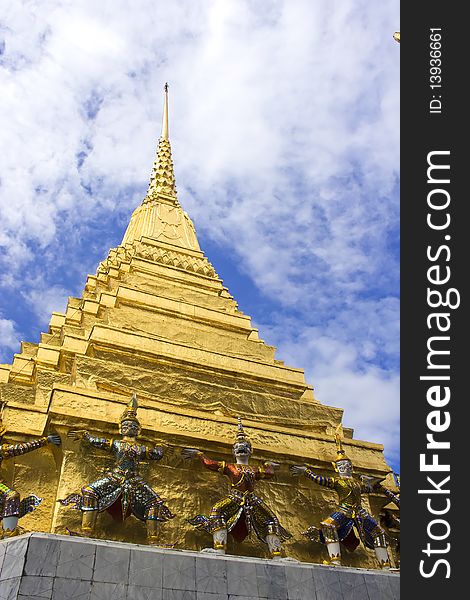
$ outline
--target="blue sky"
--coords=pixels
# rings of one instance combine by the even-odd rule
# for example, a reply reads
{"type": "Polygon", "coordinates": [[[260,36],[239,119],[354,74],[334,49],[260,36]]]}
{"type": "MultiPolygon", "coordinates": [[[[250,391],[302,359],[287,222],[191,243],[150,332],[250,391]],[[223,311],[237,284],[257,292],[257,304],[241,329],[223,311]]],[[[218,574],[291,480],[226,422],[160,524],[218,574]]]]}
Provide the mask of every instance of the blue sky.
{"type": "Polygon", "coordinates": [[[51,311],[63,311],[68,295],[80,295],[86,278],[112,247],[119,245],[131,213],[144,197],[160,130],[163,82],[170,83],[170,133],[180,202],[193,219],[201,246],[243,311],[251,316],[265,342],[278,346],[277,358],[304,370],[320,402],[345,408],[344,425],[355,428],[355,438],[384,443],[387,459],[398,470],[399,451],[399,47],[391,37],[399,27],[399,2],[337,1],[145,1],[6,1],[0,11],[0,123],[2,154],[0,165],[0,362],[10,362],[21,340],[38,341],[40,331],[46,331],[51,311]]]}

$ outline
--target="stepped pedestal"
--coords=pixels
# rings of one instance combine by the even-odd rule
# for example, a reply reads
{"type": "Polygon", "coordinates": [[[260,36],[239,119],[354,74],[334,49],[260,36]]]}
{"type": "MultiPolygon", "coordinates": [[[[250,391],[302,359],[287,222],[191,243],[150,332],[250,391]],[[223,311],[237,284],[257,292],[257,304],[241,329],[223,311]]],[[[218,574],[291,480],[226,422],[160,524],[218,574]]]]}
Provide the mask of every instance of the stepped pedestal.
{"type": "Polygon", "coordinates": [[[354,568],[332,567],[315,564],[252,558],[159,548],[133,544],[38,533],[31,533],[0,542],[0,600],[19,600],[248,600],[399,600],[399,574],[354,568]]]}

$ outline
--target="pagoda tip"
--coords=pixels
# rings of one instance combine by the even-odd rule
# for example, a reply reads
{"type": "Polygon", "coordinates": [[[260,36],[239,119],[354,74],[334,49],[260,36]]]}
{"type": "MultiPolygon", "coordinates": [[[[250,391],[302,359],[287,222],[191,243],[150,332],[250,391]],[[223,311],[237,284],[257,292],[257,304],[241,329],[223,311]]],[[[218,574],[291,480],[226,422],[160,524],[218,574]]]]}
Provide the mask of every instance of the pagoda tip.
{"type": "Polygon", "coordinates": [[[161,138],[168,140],[169,139],[169,135],[168,112],[168,83],[165,83],[164,88],[165,95],[164,102],[163,116],[162,125],[162,129],[161,138]]]}

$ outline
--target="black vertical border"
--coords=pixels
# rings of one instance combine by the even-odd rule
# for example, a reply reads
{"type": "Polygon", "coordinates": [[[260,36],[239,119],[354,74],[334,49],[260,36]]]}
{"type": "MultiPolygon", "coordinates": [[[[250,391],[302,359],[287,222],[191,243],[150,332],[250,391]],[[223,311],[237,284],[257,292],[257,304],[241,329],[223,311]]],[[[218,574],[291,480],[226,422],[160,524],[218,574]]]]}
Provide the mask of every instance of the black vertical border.
{"type": "MultiPolygon", "coordinates": [[[[470,545],[468,541],[469,487],[470,481],[465,464],[469,462],[466,440],[469,436],[469,392],[466,388],[466,372],[470,372],[466,339],[470,331],[468,315],[468,264],[470,253],[466,240],[470,238],[470,218],[466,216],[470,199],[466,184],[470,169],[467,165],[469,126],[465,88],[469,78],[469,26],[464,15],[464,3],[429,0],[425,2],[402,2],[401,9],[401,315],[401,444],[403,496],[401,518],[401,598],[450,599],[468,597],[470,567],[463,567],[470,560],[470,545]],[[441,362],[450,364],[450,371],[433,371],[438,375],[448,374],[451,397],[448,405],[439,410],[450,412],[451,424],[447,431],[435,435],[436,439],[451,441],[450,449],[439,451],[439,462],[450,464],[450,472],[423,473],[420,469],[420,454],[426,452],[427,416],[434,408],[427,403],[426,392],[431,383],[419,377],[431,373],[427,368],[427,339],[437,331],[428,329],[426,318],[433,310],[427,304],[427,271],[430,265],[450,266],[451,276],[448,285],[441,285],[442,293],[450,286],[459,290],[461,303],[458,309],[436,309],[450,313],[451,325],[449,332],[440,334],[450,336],[450,342],[440,344],[450,350],[450,355],[441,357],[441,362]],[[444,231],[433,231],[426,223],[428,211],[427,196],[432,186],[427,181],[427,154],[438,150],[450,150],[450,185],[442,185],[450,194],[450,227],[444,231]],[[436,91],[430,89],[430,28],[441,28],[442,90],[436,91]],[[450,536],[440,541],[429,539],[428,530],[430,522],[439,518],[445,519],[450,525],[450,536]],[[448,474],[451,480],[441,488],[450,490],[449,494],[419,494],[418,490],[431,488],[427,476],[440,483],[448,474]],[[434,249],[448,244],[451,254],[449,261],[444,260],[448,253],[443,251],[439,260],[433,263],[426,256],[428,245],[434,249]],[[431,114],[428,107],[433,94],[442,96],[442,113],[431,114]],[[435,509],[444,508],[448,497],[451,504],[448,512],[440,516],[430,514],[426,504],[429,497],[435,509]],[[420,574],[420,563],[427,575],[435,569],[433,576],[426,578],[420,574]],[[434,553],[428,556],[423,552],[429,542],[434,553]],[[439,559],[448,560],[449,569],[445,563],[436,564],[439,559]]],[[[436,535],[444,535],[447,526],[436,524],[430,530],[436,535]]]]}

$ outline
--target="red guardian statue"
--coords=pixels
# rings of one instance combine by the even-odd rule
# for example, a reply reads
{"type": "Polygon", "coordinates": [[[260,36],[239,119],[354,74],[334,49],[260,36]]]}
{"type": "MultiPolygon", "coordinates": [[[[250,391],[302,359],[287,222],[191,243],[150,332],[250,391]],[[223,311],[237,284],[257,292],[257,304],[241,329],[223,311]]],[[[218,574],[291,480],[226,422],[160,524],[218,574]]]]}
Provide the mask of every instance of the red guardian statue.
{"type": "Polygon", "coordinates": [[[182,449],[182,455],[186,458],[198,457],[206,469],[218,472],[226,476],[230,482],[229,493],[212,507],[209,517],[205,515],[197,515],[188,521],[198,529],[207,531],[213,538],[213,551],[220,553],[225,553],[228,533],[238,542],[242,542],[253,530],[259,539],[268,546],[270,556],[276,558],[281,556],[281,543],[292,536],[280,525],[277,517],[259,496],[254,493],[256,480],[273,478],[275,469],[279,467],[278,463],[266,462],[261,466],[256,468],[249,465],[249,459],[252,453],[252,446],[243,429],[241,418],[238,417],[237,439],[233,446],[234,463],[210,459],[197,449],[191,448],[182,449]]]}

